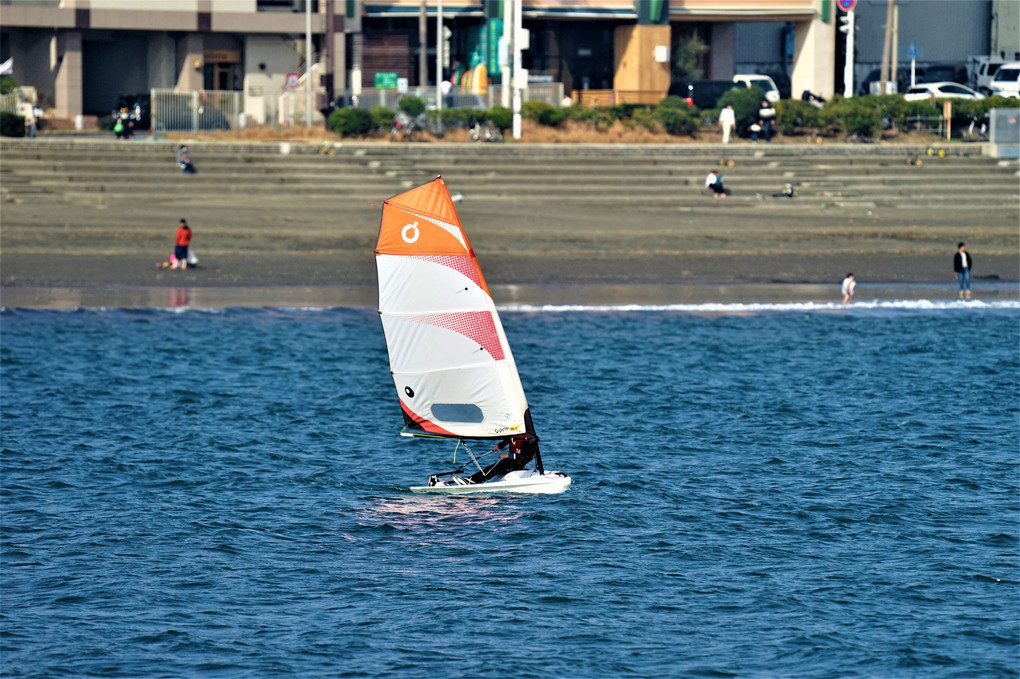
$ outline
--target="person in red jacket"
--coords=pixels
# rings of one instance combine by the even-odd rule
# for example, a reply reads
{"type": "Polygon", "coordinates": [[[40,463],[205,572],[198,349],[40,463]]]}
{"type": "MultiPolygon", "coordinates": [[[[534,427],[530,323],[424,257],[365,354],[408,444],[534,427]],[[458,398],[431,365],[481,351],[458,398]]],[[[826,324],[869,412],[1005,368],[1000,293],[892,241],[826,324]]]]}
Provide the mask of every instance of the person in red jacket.
{"type": "Polygon", "coordinates": [[[185,219],[181,218],[179,226],[176,234],[174,254],[175,259],[171,266],[174,269],[178,268],[187,269],[188,265],[188,250],[190,242],[192,236],[192,232],[185,219]]]}

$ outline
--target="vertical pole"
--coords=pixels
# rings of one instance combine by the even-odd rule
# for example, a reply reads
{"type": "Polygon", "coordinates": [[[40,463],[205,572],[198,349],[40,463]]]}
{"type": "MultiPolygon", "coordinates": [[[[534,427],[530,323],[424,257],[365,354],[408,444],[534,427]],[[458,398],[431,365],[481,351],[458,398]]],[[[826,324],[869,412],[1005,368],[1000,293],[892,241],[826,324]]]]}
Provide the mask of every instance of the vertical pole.
{"type": "Polygon", "coordinates": [[[892,0],[893,4],[893,18],[892,37],[890,77],[890,81],[895,84],[898,93],[898,0],[892,0]]]}
{"type": "Polygon", "coordinates": [[[443,0],[438,0],[437,9],[436,34],[436,109],[441,112],[443,107],[443,100],[441,82],[442,84],[443,56],[443,0]]]}
{"type": "Polygon", "coordinates": [[[503,0],[503,30],[502,47],[500,51],[501,83],[501,105],[506,108],[511,107],[512,68],[510,54],[513,36],[514,0],[503,0]]]}
{"type": "Polygon", "coordinates": [[[522,65],[521,50],[521,41],[523,17],[523,0],[514,0],[513,35],[513,75],[512,79],[513,93],[513,138],[519,140],[521,136],[521,107],[522,103],[521,80],[522,65]]]}
{"type": "Polygon", "coordinates": [[[335,66],[334,57],[335,23],[334,0],[326,0],[326,25],[325,38],[326,42],[325,49],[325,71],[327,75],[326,82],[326,105],[333,101],[335,88],[334,77],[335,66]]]}
{"type": "Polygon", "coordinates": [[[854,50],[855,16],[854,10],[849,10],[847,13],[846,53],[845,57],[844,78],[844,97],[849,98],[853,96],[854,50]]]}
{"type": "Polygon", "coordinates": [[[305,85],[306,93],[306,126],[310,127],[312,123],[312,70],[313,54],[311,35],[311,0],[305,0],[305,10],[306,20],[305,24],[306,52],[306,81],[305,85]]]}
{"type": "Polygon", "coordinates": [[[423,93],[427,87],[428,68],[427,57],[427,0],[421,0],[419,10],[419,43],[420,47],[419,62],[419,73],[418,75],[419,85],[423,93]]]}
{"type": "Polygon", "coordinates": [[[893,16],[893,4],[894,0],[887,0],[887,12],[884,37],[880,77],[881,81],[880,93],[884,94],[888,93],[890,47],[893,16]]]}

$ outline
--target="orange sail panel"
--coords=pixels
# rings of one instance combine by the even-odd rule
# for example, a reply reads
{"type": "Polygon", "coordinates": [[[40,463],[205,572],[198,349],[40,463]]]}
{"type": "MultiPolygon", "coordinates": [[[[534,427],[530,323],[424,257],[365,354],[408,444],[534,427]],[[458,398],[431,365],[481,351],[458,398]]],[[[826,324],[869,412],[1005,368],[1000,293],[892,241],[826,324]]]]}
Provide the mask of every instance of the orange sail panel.
{"type": "Polygon", "coordinates": [[[453,437],[494,438],[523,433],[527,402],[496,308],[444,181],[438,179],[385,201],[376,253],[379,282],[379,310],[387,342],[391,371],[408,430],[453,437]]]}

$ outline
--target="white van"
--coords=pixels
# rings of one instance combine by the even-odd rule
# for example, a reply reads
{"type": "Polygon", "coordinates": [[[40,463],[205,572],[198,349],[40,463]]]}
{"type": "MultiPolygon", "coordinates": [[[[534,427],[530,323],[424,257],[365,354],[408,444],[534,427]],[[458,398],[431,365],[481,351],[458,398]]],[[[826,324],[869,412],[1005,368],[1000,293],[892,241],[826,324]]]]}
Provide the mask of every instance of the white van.
{"type": "Polygon", "coordinates": [[[992,79],[997,71],[1007,60],[995,57],[971,57],[968,66],[968,76],[970,81],[970,85],[979,92],[986,95],[990,93],[989,87],[992,79]]]}
{"type": "Polygon", "coordinates": [[[767,75],[755,74],[738,74],[733,76],[732,81],[735,83],[742,83],[746,88],[757,87],[763,91],[767,100],[774,103],[780,99],[780,93],[775,83],[771,77],[767,75]]]}
{"type": "Polygon", "coordinates": [[[996,73],[989,86],[992,95],[1007,97],[1020,98],[1020,62],[1009,62],[1002,65],[996,73]]]}

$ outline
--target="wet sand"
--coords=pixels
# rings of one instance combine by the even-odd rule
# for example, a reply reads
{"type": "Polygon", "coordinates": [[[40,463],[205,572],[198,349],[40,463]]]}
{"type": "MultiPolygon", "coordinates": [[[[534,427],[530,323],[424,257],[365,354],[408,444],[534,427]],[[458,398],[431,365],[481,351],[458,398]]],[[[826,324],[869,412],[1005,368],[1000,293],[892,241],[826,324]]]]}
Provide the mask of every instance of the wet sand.
{"type": "MultiPolygon", "coordinates": [[[[755,205],[706,199],[703,206],[675,208],[622,205],[617,208],[571,205],[568,211],[554,201],[502,201],[468,197],[457,207],[498,304],[649,304],[839,300],[839,281],[851,270],[858,280],[858,298],[952,298],[957,292],[951,263],[956,241],[964,237],[975,258],[974,295],[1016,298],[1020,269],[1017,209],[969,215],[966,224],[939,207],[894,208],[755,205]]],[[[376,283],[373,251],[379,223],[382,194],[337,207],[310,200],[303,204],[284,204],[240,195],[212,205],[124,203],[85,205],[46,199],[3,203],[0,236],[0,304],[7,307],[142,306],[375,306],[376,283]],[[199,268],[183,272],[157,268],[157,261],[168,256],[179,217],[186,216],[193,229],[199,268]]]]}

